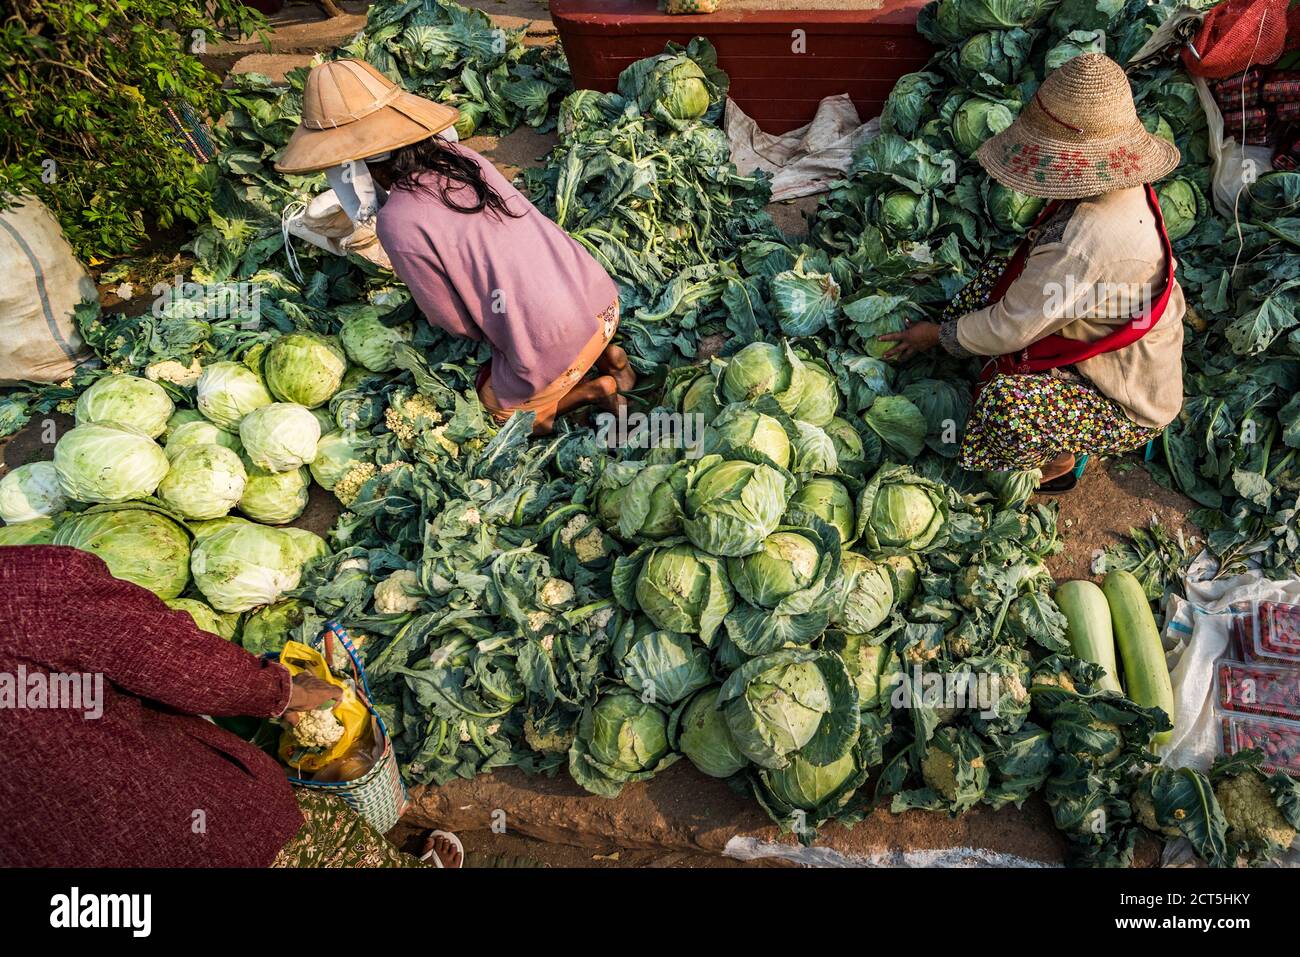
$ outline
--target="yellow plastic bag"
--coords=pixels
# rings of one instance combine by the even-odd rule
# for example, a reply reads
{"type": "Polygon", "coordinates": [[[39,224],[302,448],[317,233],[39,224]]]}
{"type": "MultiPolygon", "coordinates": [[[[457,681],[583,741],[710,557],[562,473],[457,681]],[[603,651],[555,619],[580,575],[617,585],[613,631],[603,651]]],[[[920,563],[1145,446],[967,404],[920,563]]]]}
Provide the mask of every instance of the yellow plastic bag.
{"type": "Polygon", "coordinates": [[[284,763],[300,771],[315,772],[346,754],[367,729],[370,719],[368,708],[346,684],[331,673],[322,655],[311,647],[295,641],[287,641],[281,653],[279,661],[294,675],[305,672],[341,689],[341,699],[332,709],[335,716],[344,727],[344,735],[328,750],[317,753],[304,752],[288,729],[282,734],[278,754],[284,763]]]}
{"type": "Polygon", "coordinates": [[[707,14],[716,12],[721,4],[721,0],[660,0],[661,7],[668,15],[697,14],[707,14]]]}

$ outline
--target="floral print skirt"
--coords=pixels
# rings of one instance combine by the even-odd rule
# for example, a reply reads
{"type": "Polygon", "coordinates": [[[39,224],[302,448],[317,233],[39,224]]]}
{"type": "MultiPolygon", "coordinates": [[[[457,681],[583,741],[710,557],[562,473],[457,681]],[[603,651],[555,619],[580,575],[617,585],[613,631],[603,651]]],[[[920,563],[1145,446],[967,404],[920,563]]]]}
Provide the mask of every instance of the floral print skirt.
{"type": "MultiPolygon", "coordinates": [[[[1138,448],[1159,435],[1162,430],[1140,426],[1127,416],[1121,407],[1080,377],[1047,372],[1021,375],[995,375],[978,393],[959,451],[959,464],[966,470],[1004,471],[1036,469],[1061,454],[1117,455],[1138,448]]],[[[1006,259],[994,258],[985,262],[973,280],[960,290],[943,314],[945,322],[983,307],[1006,266],[1006,259]]]]}
{"type": "Polygon", "coordinates": [[[960,448],[959,463],[963,469],[996,471],[1025,470],[1040,467],[1061,453],[1115,455],[1138,448],[1162,432],[1133,423],[1117,404],[1086,382],[1065,379],[1045,374],[996,375],[984,385],[975,403],[960,448]]]}
{"type": "Polygon", "coordinates": [[[277,868],[409,868],[431,866],[411,855],[401,852],[363,818],[350,808],[338,795],[297,788],[295,792],[304,820],[301,830],[281,849],[271,866],[277,868]]]}

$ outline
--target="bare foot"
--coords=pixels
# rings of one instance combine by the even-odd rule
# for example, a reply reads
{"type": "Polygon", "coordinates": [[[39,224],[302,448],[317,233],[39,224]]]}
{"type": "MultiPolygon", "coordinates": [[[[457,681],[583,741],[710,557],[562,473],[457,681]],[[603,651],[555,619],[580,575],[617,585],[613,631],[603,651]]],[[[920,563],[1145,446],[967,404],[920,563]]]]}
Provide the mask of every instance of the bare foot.
{"type": "Polygon", "coordinates": [[[1040,468],[1041,473],[1040,484],[1048,482],[1066,474],[1074,469],[1076,462],[1074,454],[1066,452],[1059,455],[1050,460],[1040,468]]]}
{"type": "Polygon", "coordinates": [[[618,387],[615,378],[609,374],[592,379],[579,382],[558,402],[558,413],[563,414],[582,405],[595,404],[608,408],[608,403],[617,395],[618,387]]]}
{"type": "Polygon", "coordinates": [[[422,857],[427,858],[431,850],[442,863],[444,868],[453,869],[461,867],[462,855],[458,847],[444,836],[431,834],[426,839],[422,848],[422,857]]]}
{"type": "Polygon", "coordinates": [[[635,387],[637,380],[636,372],[629,363],[626,352],[620,347],[612,344],[607,346],[595,364],[600,371],[614,377],[619,391],[625,393],[635,387]]]}

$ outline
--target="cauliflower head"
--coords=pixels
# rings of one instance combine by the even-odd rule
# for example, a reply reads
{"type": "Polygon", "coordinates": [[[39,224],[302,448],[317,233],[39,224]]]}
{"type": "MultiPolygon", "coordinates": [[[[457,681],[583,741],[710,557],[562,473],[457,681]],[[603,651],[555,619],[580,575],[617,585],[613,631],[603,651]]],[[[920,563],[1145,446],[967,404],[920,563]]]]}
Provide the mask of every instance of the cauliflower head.
{"type": "Polygon", "coordinates": [[[374,595],[374,607],[376,612],[382,614],[393,614],[417,611],[424,599],[421,595],[411,595],[410,591],[419,590],[417,571],[410,569],[401,569],[394,572],[376,585],[374,595]]]}
{"type": "Polygon", "coordinates": [[[1170,837],[1177,837],[1181,835],[1181,831],[1174,825],[1163,827],[1159,824],[1153,799],[1149,791],[1143,787],[1139,787],[1133,793],[1130,802],[1136,820],[1143,827],[1151,831],[1170,837]]]}
{"type": "Polygon", "coordinates": [[[1221,781],[1215,788],[1215,794],[1229,826],[1237,836],[1254,843],[1289,847],[1296,837],[1296,830],[1288,824],[1277,806],[1267,782],[1256,773],[1245,773],[1221,781]]]}
{"type": "Polygon", "coordinates": [[[921,773],[925,784],[941,794],[948,801],[955,801],[957,788],[956,773],[956,761],[954,757],[937,747],[930,747],[921,761],[921,773]]]}
{"type": "Polygon", "coordinates": [[[379,472],[374,462],[358,462],[351,467],[335,484],[333,492],[339,502],[345,506],[351,505],[359,495],[362,486],[379,472]]]}
{"type": "Polygon", "coordinates": [[[559,607],[573,601],[575,597],[575,589],[571,583],[562,579],[554,578],[548,578],[543,583],[538,594],[542,603],[550,607],[559,607]]]}
{"type": "Polygon", "coordinates": [[[304,712],[292,729],[292,736],[297,744],[308,749],[327,749],[339,743],[346,730],[330,708],[304,712]]]}
{"type": "Polygon", "coordinates": [[[188,366],[176,360],[165,360],[147,366],[145,370],[145,377],[152,381],[163,381],[183,387],[193,386],[201,376],[203,371],[197,358],[194,358],[188,366]]]}

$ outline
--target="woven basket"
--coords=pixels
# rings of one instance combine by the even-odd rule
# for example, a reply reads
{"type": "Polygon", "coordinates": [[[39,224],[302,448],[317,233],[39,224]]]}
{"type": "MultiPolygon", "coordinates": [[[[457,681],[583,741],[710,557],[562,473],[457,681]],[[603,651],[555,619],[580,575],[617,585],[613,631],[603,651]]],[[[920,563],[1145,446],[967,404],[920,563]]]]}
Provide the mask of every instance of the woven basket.
{"type": "Polygon", "coordinates": [[[327,636],[340,643],[351,659],[357,680],[358,694],[371,713],[384,743],[382,755],[373,767],[360,778],[339,782],[323,782],[290,777],[289,782],[296,787],[336,794],[380,832],[386,832],[395,825],[407,806],[407,793],[399,771],[393,748],[382,719],[371,705],[371,695],[364,669],[356,649],[345,629],[336,621],[329,621],[317,642],[323,645],[327,636]]]}

